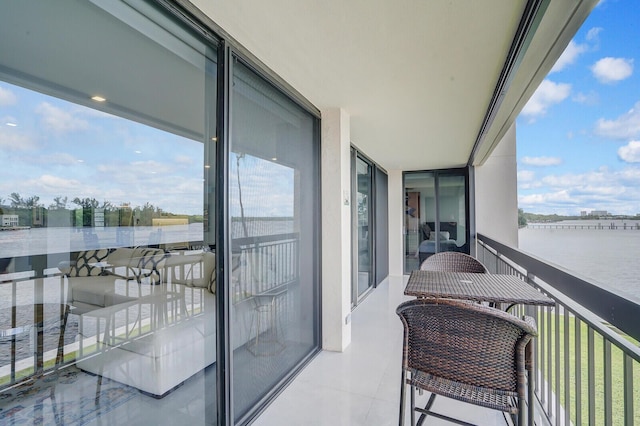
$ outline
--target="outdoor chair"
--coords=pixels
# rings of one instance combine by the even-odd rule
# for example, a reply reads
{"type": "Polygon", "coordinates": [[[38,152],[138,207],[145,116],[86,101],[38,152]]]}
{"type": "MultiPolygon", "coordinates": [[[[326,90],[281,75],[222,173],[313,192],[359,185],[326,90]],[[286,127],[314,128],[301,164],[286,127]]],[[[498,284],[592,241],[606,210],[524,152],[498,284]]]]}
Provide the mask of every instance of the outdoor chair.
{"type": "Polygon", "coordinates": [[[446,251],[433,254],[422,262],[420,269],[423,270],[435,271],[456,272],[484,273],[488,272],[487,268],[479,261],[473,257],[464,253],[458,252],[446,251]]]}
{"type": "MultiPolygon", "coordinates": [[[[406,398],[406,385],[410,386],[411,426],[415,425],[415,412],[420,413],[419,426],[428,415],[462,424],[469,424],[430,410],[437,394],[461,401],[510,413],[515,425],[524,423],[526,385],[525,350],[528,343],[537,333],[534,318],[527,317],[523,320],[513,315],[491,307],[448,300],[417,299],[400,304],[396,311],[404,326],[404,330],[399,425],[404,426],[406,398]],[[415,388],[429,391],[431,395],[425,408],[415,407],[415,388]]],[[[531,417],[528,424],[533,424],[531,417]]]]}

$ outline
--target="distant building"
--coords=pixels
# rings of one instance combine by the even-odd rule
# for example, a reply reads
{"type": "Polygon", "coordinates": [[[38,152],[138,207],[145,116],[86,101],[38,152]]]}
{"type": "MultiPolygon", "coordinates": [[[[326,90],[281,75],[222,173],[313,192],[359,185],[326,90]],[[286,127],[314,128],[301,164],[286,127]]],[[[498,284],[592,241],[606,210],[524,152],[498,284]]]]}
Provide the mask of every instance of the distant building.
{"type": "Polygon", "coordinates": [[[4,215],[0,215],[1,225],[3,227],[15,227],[19,226],[19,219],[18,215],[14,215],[12,214],[8,215],[6,214],[2,214],[4,215]]]}
{"type": "Polygon", "coordinates": [[[588,211],[581,211],[580,213],[583,217],[588,215],[587,212],[588,211]]]}
{"type": "Polygon", "coordinates": [[[592,210],[591,212],[591,216],[607,216],[611,215],[606,211],[602,210],[592,210]]]}
{"type": "Polygon", "coordinates": [[[39,227],[44,226],[45,211],[44,207],[33,207],[32,212],[32,226],[39,227]]]}

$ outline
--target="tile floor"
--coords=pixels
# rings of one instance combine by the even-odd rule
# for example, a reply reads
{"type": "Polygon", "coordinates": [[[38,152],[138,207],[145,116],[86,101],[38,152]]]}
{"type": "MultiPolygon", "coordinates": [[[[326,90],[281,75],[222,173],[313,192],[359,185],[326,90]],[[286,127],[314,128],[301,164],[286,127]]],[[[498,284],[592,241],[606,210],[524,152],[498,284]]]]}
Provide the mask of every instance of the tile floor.
{"type": "MultiPolygon", "coordinates": [[[[352,426],[365,425],[372,426],[397,425],[400,381],[402,326],[395,310],[398,305],[409,298],[402,294],[407,277],[390,277],[369,295],[352,313],[352,343],[343,353],[323,351],[310,363],[252,425],[257,426],[308,425],[326,426],[347,425],[352,426]]],[[[434,404],[434,410],[479,425],[508,425],[502,413],[439,397],[434,404]]],[[[429,417],[425,423],[429,425],[448,425],[453,424],[429,417]]],[[[416,402],[425,404],[428,394],[418,397],[416,402]]]]}
{"type": "MultiPolygon", "coordinates": [[[[303,425],[307,426],[366,425],[371,426],[398,425],[402,327],[395,310],[400,303],[409,299],[402,294],[407,277],[389,277],[352,312],[352,342],[343,353],[322,351],[311,362],[254,422],[253,426],[274,426],[303,425]]],[[[128,424],[132,425],[215,424],[215,374],[209,371],[200,373],[187,382],[178,390],[159,400],[137,393],[126,402],[114,409],[100,410],[94,419],[73,424],[110,425],[128,424]]],[[[478,425],[509,425],[502,413],[439,397],[433,409],[478,425]]],[[[80,392],[84,396],[94,396],[96,377],[86,376],[86,386],[73,385],[74,391],[62,391],[64,386],[59,386],[63,399],[80,392]]],[[[56,424],[48,405],[44,405],[44,424],[56,424]]],[[[428,418],[427,425],[451,425],[438,419],[428,418]]],[[[425,404],[428,394],[419,397],[417,403],[425,404]]]]}

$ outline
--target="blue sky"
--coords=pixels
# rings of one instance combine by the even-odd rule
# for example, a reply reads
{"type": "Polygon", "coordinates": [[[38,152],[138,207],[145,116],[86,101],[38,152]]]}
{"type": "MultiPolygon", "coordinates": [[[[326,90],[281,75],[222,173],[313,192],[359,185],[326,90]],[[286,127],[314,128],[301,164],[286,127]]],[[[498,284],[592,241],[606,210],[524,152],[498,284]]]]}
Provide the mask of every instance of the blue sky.
{"type": "Polygon", "coordinates": [[[527,212],[549,214],[578,214],[582,211],[606,210],[614,214],[640,214],[640,0],[603,0],[596,6],[563,54],[521,113],[517,121],[518,205],[527,212]]]}

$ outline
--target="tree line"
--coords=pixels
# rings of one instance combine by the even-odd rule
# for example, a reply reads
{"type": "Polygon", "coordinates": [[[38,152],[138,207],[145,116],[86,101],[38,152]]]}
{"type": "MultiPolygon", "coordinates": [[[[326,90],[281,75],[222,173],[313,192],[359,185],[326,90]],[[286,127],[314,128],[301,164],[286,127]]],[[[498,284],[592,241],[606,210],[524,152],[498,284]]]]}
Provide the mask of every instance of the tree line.
{"type": "Polygon", "coordinates": [[[59,196],[53,198],[53,202],[47,207],[40,201],[40,197],[36,195],[25,197],[16,192],[12,192],[7,199],[0,198],[0,214],[15,214],[19,216],[20,226],[95,226],[97,217],[96,210],[101,211],[102,222],[104,226],[132,226],[136,225],[151,226],[154,218],[180,217],[189,219],[189,222],[202,222],[202,215],[179,215],[163,211],[162,209],[148,202],[141,206],[132,206],[130,202],[118,205],[106,200],[101,202],[94,198],[84,198],[76,197],[71,200],[67,197],[59,196]],[[34,210],[43,210],[41,214],[34,210]]]}

